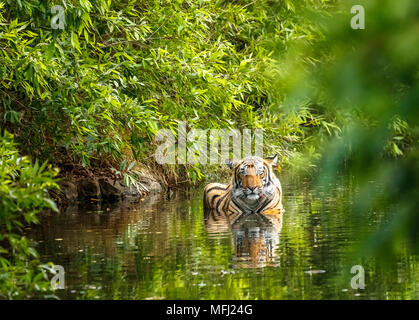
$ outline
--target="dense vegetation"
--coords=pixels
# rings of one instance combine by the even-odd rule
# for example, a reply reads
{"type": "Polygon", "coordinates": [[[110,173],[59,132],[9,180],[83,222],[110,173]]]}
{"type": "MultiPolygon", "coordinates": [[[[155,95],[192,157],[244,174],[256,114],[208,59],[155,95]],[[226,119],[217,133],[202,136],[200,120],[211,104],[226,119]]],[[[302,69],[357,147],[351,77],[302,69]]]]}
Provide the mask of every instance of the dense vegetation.
{"type": "Polygon", "coordinates": [[[419,95],[419,39],[416,35],[418,29],[419,5],[417,1],[359,1],[346,3],[325,25],[328,31],[324,40],[300,51],[324,53],[330,63],[318,63],[313,68],[307,69],[296,67],[293,73],[294,78],[288,93],[295,100],[311,99],[321,104],[325,109],[326,114],[337,114],[346,120],[340,124],[342,133],[324,146],[319,172],[320,182],[325,186],[330,178],[336,179],[336,173],[341,172],[352,177],[358,191],[353,198],[353,213],[366,224],[372,219],[377,209],[385,204],[391,207],[386,217],[382,219],[382,228],[371,238],[365,240],[365,248],[369,254],[381,253],[382,257],[392,258],[390,253],[399,251],[406,242],[417,251],[419,247],[419,219],[417,214],[419,185],[419,111],[418,107],[419,95]],[[347,27],[351,18],[350,9],[353,4],[363,4],[366,14],[366,30],[353,30],[347,27]]]}
{"type": "Polygon", "coordinates": [[[38,222],[37,214],[42,210],[47,208],[58,211],[54,202],[48,197],[47,190],[58,187],[53,179],[58,173],[45,163],[39,165],[37,161],[33,165],[28,158],[19,156],[11,135],[7,133],[0,137],[0,265],[0,298],[21,298],[30,297],[38,291],[49,291],[50,284],[47,280],[51,266],[47,265],[40,265],[36,251],[26,237],[21,234],[26,225],[38,222]]]}
{"type": "MultiPolygon", "coordinates": [[[[318,164],[322,184],[338,171],[352,174],[360,190],[354,211],[363,213],[373,211],[374,202],[381,201],[397,204],[397,218],[379,239],[385,239],[388,247],[394,246],[394,237],[402,237],[417,245],[419,221],[416,214],[419,175],[418,158],[418,76],[419,45],[417,36],[418,1],[356,1],[366,7],[366,30],[354,30],[349,27],[351,3],[329,0],[192,1],[66,0],[0,0],[0,49],[1,201],[0,223],[2,251],[0,289],[3,295],[12,298],[19,285],[7,278],[22,274],[21,262],[36,254],[26,243],[18,248],[16,231],[27,223],[36,222],[36,213],[45,207],[54,207],[42,191],[55,186],[52,172],[33,163],[47,161],[64,170],[64,163],[91,168],[98,166],[114,167],[133,175],[135,166],[127,166],[127,158],[146,166],[153,162],[154,136],[160,128],[176,129],[178,120],[186,120],[191,128],[263,128],[265,153],[278,152],[283,164],[306,171],[318,164]],[[51,28],[51,6],[59,4],[65,9],[65,26],[63,30],[51,28]],[[377,199],[368,181],[377,181],[387,192],[387,199],[377,199]],[[30,158],[18,156],[13,139],[17,142],[20,153],[30,158]],[[23,188],[26,182],[35,189],[23,188]]],[[[209,172],[208,167],[179,165],[160,168],[169,176],[182,176],[179,180],[196,180],[209,172]]],[[[22,279],[21,289],[30,286],[35,273],[22,279]]]]}
{"type": "Polygon", "coordinates": [[[187,120],[190,127],[200,128],[264,128],[267,133],[266,145],[281,152],[284,162],[291,156],[290,150],[298,145],[312,126],[327,126],[324,117],[309,108],[290,114],[273,112],[271,107],[280,107],[283,96],[274,82],[280,70],[275,63],[283,57],[290,42],[300,39],[310,43],[319,37],[319,32],[303,14],[307,7],[320,13],[327,8],[327,2],[305,0],[298,3],[264,1],[254,2],[206,1],[61,1],[7,1],[2,4],[1,44],[2,128],[13,132],[25,152],[42,160],[60,159],[68,155],[73,162],[89,165],[94,161],[107,159],[118,168],[118,164],[125,156],[139,160],[149,159],[154,150],[151,142],[159,128],[176,129],[178,120],[187,120]],[[51,6],[58,3],[65,7],[65,30],[51,29],[51,6]]]}

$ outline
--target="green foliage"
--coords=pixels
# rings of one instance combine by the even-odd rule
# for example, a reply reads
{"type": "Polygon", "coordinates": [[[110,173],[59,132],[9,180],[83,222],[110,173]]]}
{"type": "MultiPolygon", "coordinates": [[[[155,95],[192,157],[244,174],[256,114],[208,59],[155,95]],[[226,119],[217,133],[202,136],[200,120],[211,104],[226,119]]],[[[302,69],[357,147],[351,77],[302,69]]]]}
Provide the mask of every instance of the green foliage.
{"type": "MultiPolygon", "coordinates": [[[[63,147],[72,153],[76,161],[88,166],[93,158],[106,158],[120,162],[126,152],[131,151],[137,160],[142,160],[155,149],[150,143],[159,128],[175,129],[177,120],[186,120],[192,128],[264,128],[268,152],[280,152],[283,162],[289,162],[294,152],[300,150],[307,135],[313,132],[313,127],[326,128],[329,120],[308,107],[301,111],[289,113],[275,111],[283,99],[283,92],[279,90],[275,79],[284,71],[277,67],[289,45],[298,39],[311,43],[321,37],[321,31],[306,18],[306,12],[326,13],[332,1],[309,0],[291,1],[174,1],[70,0],[56,1],[38,0],[4,1],[0,10],[0,69],[1,125],[15,134],[25,151],[42,159],[51,159],[51,154],[63,147]],[[52,30],[50,9],[55,3],[65,7],[65,30],[52,30]]],[[[192,180],[202,175],[201,168],[187,168],[192,180]]]]}
{"type": "Polygon", "coordinates": [[[401,242],[407,242],[417,249],[419,244],[418,230],[419,220],[417,215],[419,186],[419,155],[418,151],[419,133],[419,110],[417,105],[419,100],[419,39],[417,35],[417,20],[419,13],[419,3],[414,0],[394,1],[349,1],[341,4],[340,8],[332,18],[321,22],[325,27],[325,38],[314,45],[299,47],[295,49],[304,54],[318,57],[318,61],[311,66],[296,63],[292,79],[288,79],[290,101],[322,101],[326,114],[334,114],[343,119],[342,134],[323,146],[320,176],[323,186],[339,172],[351,175],[359,191],[354,198],[353,212],[367,224],[370,218],[370,213],[375,212],[377,207],[387,205],[391,208],[377,235],[365,243],[369,254],[380,252],[386,257],[390,257],[389,253],[399,250],[401,242]],[[364,6],[366,23],[365,30],[354,30],[349,27],[352,16],[349,9],[356,4],[364,6]]]}
{"type": "Polygon", "coordinates": [[[128,165],[127,166],[128,163],[126,159],[120,163],[120,170],[114,169],[116,168],[111,168],[111,171],[113,171],[115,175],[122,179],[125,185],[127,186],[131,186],[136,188],[138,192],[144,191],[148,191],[146,187],[138,181],[139,179],[139,173],[135,171],[131,171],[136,162],[137,161],[133,161],[128,165]]]}
{"type": "Polygon", "coordinates": [[[45,163],[39,165],[37,161],[33,165],[28,158],[19,156],[12,135],[6,132],[0,138],[0,263],[0,298],[6,298],[13,299],[30,297],[39,292],[49,292],[49,283],[46,272],[52,270],[50,265],[40,265],[37,252],[27,238],[22,235],[23,229],[29,225],[38,223],[37,214],[45,209],[57,210],[55,203],[48,197],[47,190],[57,186],[53,177],[58,173],[45,163]]]}

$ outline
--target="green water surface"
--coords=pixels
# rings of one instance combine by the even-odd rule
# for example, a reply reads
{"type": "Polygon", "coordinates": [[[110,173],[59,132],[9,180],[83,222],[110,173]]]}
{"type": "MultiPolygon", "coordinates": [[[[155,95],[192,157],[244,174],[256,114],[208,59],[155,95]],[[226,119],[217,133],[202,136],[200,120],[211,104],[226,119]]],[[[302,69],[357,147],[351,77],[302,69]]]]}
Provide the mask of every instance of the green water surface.
{"type": "Polygon", "coordinates": [[[350,188],[343,186],[332,186],[324,191],[314,191],[310,184],[291,177],[282,181],[284,194],[283,201],[285,209],[279,228],[270,228],[259,224],[256,220],[234,229],[217,232],[208,228],[204,222],[202,199],[202,188],[176,192],[171,197],[155,195],[137,203],[97,204],[81,204],[69,208],[59,214],[49,214],[43,218],[40,226],[31,231],[30,237],[35,240],[43,262],[52,262],[63,266],[65,270],[65,289],[55,291],[58,296],[65,299],[291,299],[419,299],[417,257],[406,250],[395,259],[384,263],[371,256],[361,256],[357,250],[364,235],[376,230],[381,217],[379,212],[371,214],[370,223],[361,225],[351,213],[350,188]],[[362,265],[365,271],[365,289],[355,289],[351,288],[351,269],[352,265],[362,265]]]}

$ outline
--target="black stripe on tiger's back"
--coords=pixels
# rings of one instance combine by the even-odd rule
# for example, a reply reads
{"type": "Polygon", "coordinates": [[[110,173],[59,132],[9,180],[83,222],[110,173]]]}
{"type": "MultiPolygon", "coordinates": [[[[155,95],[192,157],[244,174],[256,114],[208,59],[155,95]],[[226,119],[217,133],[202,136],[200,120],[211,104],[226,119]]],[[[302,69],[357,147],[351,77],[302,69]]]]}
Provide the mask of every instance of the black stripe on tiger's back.
{"type": "Polygon", "coordinates": [[[225,212],[223,213],[227,212],[230,199],[229,196],[230,194],[228,193],[223,201],[224,202],[222,206],[221,207],[222,212],[225,212]]]}
{"type": "Polygon", "coordinates": [[[224,186],[226,187],[218,186],[216,186],[212,187],[205,191],[208,193],[213,190],[219,190],[226,191],[228,187],[228,185],[224,186]]]}
{"type": "Polygon", "coordinates": [[[229,194],[228,192],[226,193],[222,196],[221,196],[216,205],[216,208],[214,208],[218,211],[216,212],[219,212],[219,208],[220,204],[229,194]]]}
{"type": "Polygon", "coordinates": [[[230,191],[228,198],[226,198],[224,205],[222,209],[227,215],[229,211],[232,211],[239,212],[241,211],[236,209],[238,208],[234,208],[233,205],[231,196],[231,192],[230,191]]]}
{"type": "Polygon", "coordinates": [[[271,171],[269,166],[264,165],[266,169],[267,178],[267,182],[268,180],[270,183],[271,179],[271,171]]]}
{"type": "Polygon", "coordinates": [[[239,171],[238,173],[241,164],[237,165],[234,171],[234,180],[235,186],[239,186],[239,180],[240,176],[239,175],[239,171]]]}
{"type": "Polygon", "coordinates": [[[214,212],[214,211],[212,208],[210,213],[213,219],[213,220],[217,222],[218,220],[215,215],[214,212]]]}
{"type": "Polygon", "coordinates": [[[213,196],[212,197],[210,201],[210,204],[212,208],[213,208],[215,200],[216,199],[221,196],[221,194],[217,194],[213,196]]]}

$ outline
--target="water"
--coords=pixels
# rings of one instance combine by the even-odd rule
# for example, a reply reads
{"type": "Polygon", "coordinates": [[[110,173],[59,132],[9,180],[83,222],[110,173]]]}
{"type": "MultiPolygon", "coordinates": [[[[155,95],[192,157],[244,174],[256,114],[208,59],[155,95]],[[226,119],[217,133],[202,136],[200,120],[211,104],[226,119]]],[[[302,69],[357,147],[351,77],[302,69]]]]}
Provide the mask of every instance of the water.
{"type": "Polygon", "coordinates": [[[292,178],[282,180],[284,195],[283,201],[286,212],[274,223],[267,223],[255,218],[244,222],[233,229],[219,228],[205,224],[202,203],[202,188],[176,193],[170,200],[157,195],[135,204],[121,203],[112,205],[102,204],[73,207],[59,214],[50,214],[42,218],[41,224],[30,232],[29,236],[36,241],[42,262],[51,262],[64,266],[66,289],[57,291],[58,297],[68,299],[315,299],[419,299],[417,257],[406,250],[396,258],[384,264],[372,257],[360,256],[355,249],[359,245],[363,234],[376,230],[381,217],[379,212],[371,214],[370,224],[362,225],[349,211],[352,205],[348,195],[352,192],[348,186],[330,186],[331,193],[314,192],[309,184],[292,178]],[[355,275],[350,273],[352,265],[362,265],[365,270],[365,289],[351,289],[351,280],[355,275]]]}

